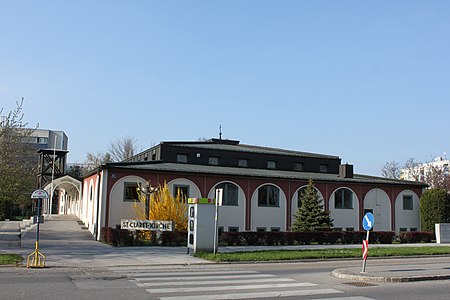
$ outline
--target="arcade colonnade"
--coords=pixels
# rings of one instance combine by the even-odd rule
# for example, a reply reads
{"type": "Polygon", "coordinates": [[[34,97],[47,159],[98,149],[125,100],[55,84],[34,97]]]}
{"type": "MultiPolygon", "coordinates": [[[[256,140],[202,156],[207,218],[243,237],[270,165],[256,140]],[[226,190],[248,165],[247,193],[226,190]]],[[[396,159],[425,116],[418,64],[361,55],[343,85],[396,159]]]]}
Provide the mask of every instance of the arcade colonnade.
{"type": "Polygon", "coordinates": [[[78,215],[81,208],[80,206],[81,200],[81,188],[82,190],[81,182],[77,180],[70,176],[67,175],[56,179],[51,183],[47,184],[44,189],[49,195],[53,195],[53,201],[44,201],[43,206],[44,214],[50,213],[50,206],[52,203],[52,208],[51,210],[52,214],[73,214],[78,215]]]}

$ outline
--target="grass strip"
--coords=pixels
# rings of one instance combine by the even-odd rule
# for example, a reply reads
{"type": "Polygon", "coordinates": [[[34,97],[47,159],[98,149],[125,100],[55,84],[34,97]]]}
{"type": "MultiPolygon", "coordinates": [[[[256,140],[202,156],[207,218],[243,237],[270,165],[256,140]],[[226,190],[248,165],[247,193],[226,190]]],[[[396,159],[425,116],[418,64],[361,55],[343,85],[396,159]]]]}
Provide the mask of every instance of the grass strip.
{"type": "Polygon", "coordinates": [[[20,264],[23,260],[22,256],[17,254],[0,254],[0,265],[16,265],[20,264]]]}
{"type": "MultiPolygon", "coordinates": [[[[218,253],[215,255],[212,253],[206,253],[198,252],[194,254],[195,257],[218,262],[231,262],[254,261],[267,261],[290,260],[315,259],[357,258],[361,258],[362,252],[361,248],[345,248],[343,249],[328,249],[306,250],[278,250],[256,251],[225,253],[218,253]]],[[[437,247],[431,246],[424,246],[420,247],[375,247],[369,250],[369,257],[409,256],[436,255],[441,255],[450,254],[450,247],[444,246],[437,247]]]]}

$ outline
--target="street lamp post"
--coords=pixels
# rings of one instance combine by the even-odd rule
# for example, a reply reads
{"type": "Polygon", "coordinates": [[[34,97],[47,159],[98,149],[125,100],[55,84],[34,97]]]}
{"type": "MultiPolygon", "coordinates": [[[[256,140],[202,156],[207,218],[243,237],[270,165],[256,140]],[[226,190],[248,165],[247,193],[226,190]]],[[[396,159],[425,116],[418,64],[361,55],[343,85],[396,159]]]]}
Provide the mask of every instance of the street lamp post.
{"type": "Polygon", "coordinates": [[[146,198],[145,205],[145,216],[146,220],[149,220],[150,218],[150,195],[155,192],[158,191],[158,188],[155,188],[151,187],[150,182],[151,181],[148,181],[145,188],[141,189],[145,194],[146,198]]]}

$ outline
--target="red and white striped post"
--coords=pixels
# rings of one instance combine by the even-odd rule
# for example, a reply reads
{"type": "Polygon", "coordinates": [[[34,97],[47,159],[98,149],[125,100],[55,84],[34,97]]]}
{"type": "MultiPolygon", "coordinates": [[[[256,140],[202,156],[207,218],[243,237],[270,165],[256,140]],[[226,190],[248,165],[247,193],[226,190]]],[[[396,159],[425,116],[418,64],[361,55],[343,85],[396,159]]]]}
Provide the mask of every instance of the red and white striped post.
{"type": "Polygon", "coordinates": [[[362,255],[363,261],[362,272],[360,273],[365,273],[366,264],[367,254],[368,256],[369,240],[369,235],[370,231],[367,231],[367,233],[366,240],[363,240],[362,246],[362,255]]]}

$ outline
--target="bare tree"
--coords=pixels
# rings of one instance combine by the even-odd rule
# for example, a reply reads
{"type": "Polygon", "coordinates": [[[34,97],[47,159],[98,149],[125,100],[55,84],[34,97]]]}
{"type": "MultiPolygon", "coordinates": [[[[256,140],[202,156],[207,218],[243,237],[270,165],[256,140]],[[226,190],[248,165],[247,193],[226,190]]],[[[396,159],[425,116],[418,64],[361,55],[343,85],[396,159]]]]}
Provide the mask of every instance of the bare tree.
{"type": "Polygon", "coordinates": [[[123,161],[131,157],[135,154],[136,150],[136,139],[133,137],[126,136],[114,142],[111,142],[108,149],[108,153],[109,153],[113,161],[118,162],[123,161]]]}
{"type": "Polygon", "coordinates": [[[392,162],[386,162],[386,163],[382,169],[382,176],[386,178],[397,179],[399,179],[400,178],[401,168],[398,162],[394,161],[390,161],[392,162]]]}
{"type": "Polygon", "coordinates": [[[417,181],[421,180],[421,171],[420,166],[422,163],[416,159],[414,158],[409,158],[405,163],[402,169],[407,174],[407,178],[409,178],[412,180],[417,181]]]}
{"type": "Polygon", "coordinates": [[[108,153],[103,153],[99,152],[95,153],[87,152],[86,157],[84,164],[84,169],[83,173],[85,173],[90,171],[104,164],[108,163],[113,162],[113,161],[110,154],[108,153]]]}
{"type": "Polygon", "coordinates": [[[425,176],[425,181],[431,188],[448,190],[446,191],[450,192],[450,177],[447,171],[442,167],[429,164],[427,172],[425,176]]]}

